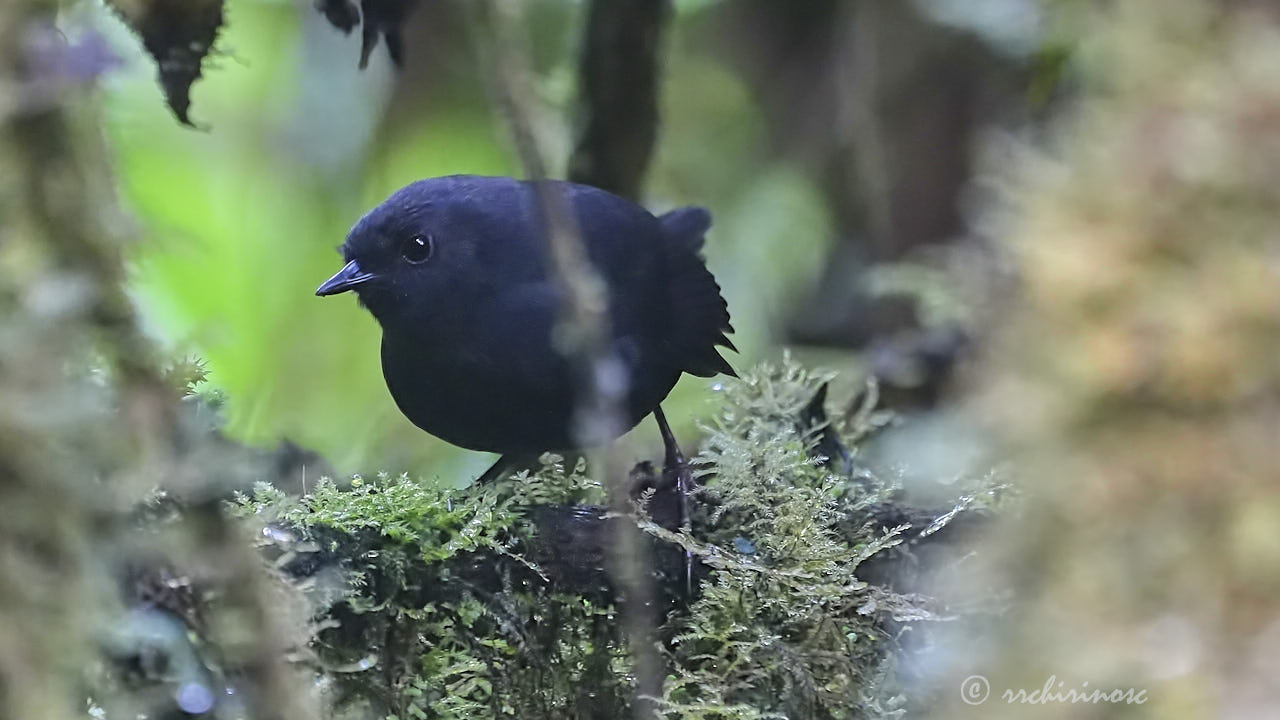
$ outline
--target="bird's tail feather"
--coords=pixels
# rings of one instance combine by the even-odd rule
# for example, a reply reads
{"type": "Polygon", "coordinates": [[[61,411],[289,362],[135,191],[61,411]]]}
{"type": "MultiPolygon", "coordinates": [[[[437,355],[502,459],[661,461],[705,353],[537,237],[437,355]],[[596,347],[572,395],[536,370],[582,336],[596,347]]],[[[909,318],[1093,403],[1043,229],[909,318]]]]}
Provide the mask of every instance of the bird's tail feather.
{"type": "Polygon", "coordinates": [[[704,237],[713,222],[709,211],[701,207],[691,206],[676,209],[659,216],[664,232],[669,238],[686,243],[693,251],[700,251],[705,241],[704,237]]]}
{"type": "Polygon", "coordinates": [[[698,376],[709,377],[719,373],[737,376],[733,369],[717,350],[717,345],[737,351],[725,334],[733,331],[727,306],[719,287],[701,255],[705,234],[711,224],[711,214],[703,207],[685,207],[668,212],[659,218],[666,239],[670,296],[674,312],[673,341],[684,363],[684,370],[698,376]]]}

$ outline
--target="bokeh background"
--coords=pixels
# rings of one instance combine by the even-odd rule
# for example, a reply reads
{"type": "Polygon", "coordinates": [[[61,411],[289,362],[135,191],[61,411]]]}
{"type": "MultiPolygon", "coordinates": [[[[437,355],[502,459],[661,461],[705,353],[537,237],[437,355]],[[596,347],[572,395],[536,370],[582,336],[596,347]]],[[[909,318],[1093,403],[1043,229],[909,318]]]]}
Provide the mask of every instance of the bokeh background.
{"type": "MultiPolygon", "coordinates": [[[[382,46],[359,71],[359,32],[346,37],[304,3],[233,0],[204,78],[193,87],[191,114],[200,131],[177,124],[164,104],[152,62],[133,35],[105,8],[78,7],[75,21],[106,33],[122,64],[104,78],[102,90],[109,149],[119,176],[121,200],[135,219],[131,288],[149,328],[166,346],[207,360],[212,386],[224,392],[228,432],[238,439],[269,448],[285,440],[317,453],[338,473],[402,468],[447,483],[483,468],[488,459],[457,452],[415,430],[395,409],[379,378],[376,325],[348,298],[321,302],[311,292],[339,263],[334,249],[361,214],[408,181],[450,173],[521,174],[503,119],[495,110],[484,60],[466,3],[422,2],[404,24],[404,67],[396,71],[382,46]]],[[[1036,70],[1054,19],[1034,2],[979,2],[981,12],[958,11],[952,2],[901,3],[677,2],[662,46],[659,138],[642,197],[654,211],[684,204],[704,204],[716,218],[706,251],[734,316],[740,368],[777,354],[779,347],[870,349],[910,387],[935,382],[910,365],[922,344],[945,356],[957,351],[970,312],[943,271],[952,258],[941,251],[970,235],[964,217],[978,139],[995,123],[1025,120],[1047,102],[1057,69],[1036,70]]],[[[523,3],[535,71],[538,137],[556,175],[562,175],[581,124],[576,83],[586,3],[546,1],[523,3]]],[[[667,411],[687,436],[706,409],[710,382],[686,378],[667,411]]],[[[806,355],[845,369],[863,362],[845,352],[806,355]]],[[[645,426],[633,455],[653,454],[656,435],[645,426]]]]}
{"type": "MultiPolygon", "coordinates": [[[[1275,717],[1280,701],[1274,670],[1280,659],[1280,463],[1280,67],[1280,6],[1269,0],[676,0],[662,38],[658,140],[641,195],[651,209],[703,204],[716,216],[706,252],[734,315],[739,368],[782,355],[840,371],[829,407],[842,410],[872,376],[895,424],[860,447],[860,461],[925,505],[997,475],[1013,497],[981,541],[927,570],[922,588],[960,618],[904,664],[917,696],[934,700],[938,717],[1275,717]],[[1002,689],[1040,689],[1051,676],[1070,687],[1143,688],[1150,700],[1143,704],[1002,703],[1002,689]],[[962,680],[979,675],[990,682],[990,699],[961,694],[962,680]]],[[[496,109],[483,34],[465,0],[422,0],[404,22],[402,68],[379,46],[361,71],[359,36],[339,33],[307,2],[227,0],[225,25],[191,97],[195,130],[175,122],[137,37],[97,2],[66,2],[52,34],[43,26],[0,22],[0,117],[5,129],[0,194],[0,288],[0,409],[0,568],[9,579],[0,595],[0,679],[67,677],[94,619],[75,599],[101,592],[101,555],[115,552],[120,517],[157,484],[216,494],[262,477],[193,453],[167,465],[135,464],[171,427],[147,400],[152,378],[131,362],[139,346],[206,362],[209,380],[198,390],[229,439],[275,456],[281,479],[404,471],[428,484],[464,484],[491,460],[444,447],[401,419],[381,383],[376,323],[349,298],[318,300],[312,292],[340,264],[335,248],[362,213],[410,180],[455,172],[521,174],[506,118],[496,109]],[[97,422],[120,380],[128,423],[97,422]],[[123,237],[126,278],[114,275],[111,255],[123,237]],[[103,343],[131,324],[134,311],[145,334],[103,343]],[[53,107],[60,124],[24,123],[53,107]],[[129,303],[103,291],[122,279],[129,303]]],[[[564,175],[583,121],[578,84],[587,1],[535,0],[518,4],[531,53],[535,136],[555,175],[564,175]]],[[[235,580],[256,567],[228,530],[190,537],[182,552],[235,580]]],[[[685,379],[667,410],[690,445],[716,396],[715,381],[685,379]]],[[[270,639],[272,603],[250,587],[240,599],[261,612],[244,626],[270,639]]],[[[631,459],[659,457],[656,433],[643,425],[625,451],[631,459]]],[[[21,0],[0,8],[4,20],[38,3],[21,0]]]]}

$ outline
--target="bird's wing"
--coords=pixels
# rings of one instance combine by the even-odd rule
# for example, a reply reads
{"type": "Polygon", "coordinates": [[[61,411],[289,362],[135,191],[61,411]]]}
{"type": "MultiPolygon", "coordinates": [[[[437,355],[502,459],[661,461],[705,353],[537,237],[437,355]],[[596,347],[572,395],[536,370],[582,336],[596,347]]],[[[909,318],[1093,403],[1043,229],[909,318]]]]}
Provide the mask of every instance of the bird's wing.
{"type": "Polygon", "coordinates": [[[634,203],[601,190],[583,185],[563,183],[592,263],[608,282],[614,336],[618,338],[635,337],[643,340],[642,352],[656,351],[666,356],[670,368],[706,377],[721,373],[736,375],[717,349],[717,345],[735,349],[725,334],[733,332],[726,304],[701,255],[704,234],[711,224],[710,214],[703,208],[681,208],[657,218],[634,203]]]}

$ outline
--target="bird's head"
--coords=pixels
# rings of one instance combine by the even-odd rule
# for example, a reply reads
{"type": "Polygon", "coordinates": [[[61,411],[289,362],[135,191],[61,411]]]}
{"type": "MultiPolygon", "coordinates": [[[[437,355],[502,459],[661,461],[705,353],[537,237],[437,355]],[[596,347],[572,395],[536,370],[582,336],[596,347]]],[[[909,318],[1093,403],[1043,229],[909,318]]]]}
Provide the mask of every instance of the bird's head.
{"type": "Polygon", "coordinates": [[[350,232],[340,250],[347,264],[315,291],[319,297],[355,291],[361,302],[387,330],[394,327],[421,328],[439,316],[459,314],[472,300],[491,290],[507,261],[493,251],[492,208],[487,207],[475,180],[459,176],[419,181],[401,189],[363,217],[350,232]]]}

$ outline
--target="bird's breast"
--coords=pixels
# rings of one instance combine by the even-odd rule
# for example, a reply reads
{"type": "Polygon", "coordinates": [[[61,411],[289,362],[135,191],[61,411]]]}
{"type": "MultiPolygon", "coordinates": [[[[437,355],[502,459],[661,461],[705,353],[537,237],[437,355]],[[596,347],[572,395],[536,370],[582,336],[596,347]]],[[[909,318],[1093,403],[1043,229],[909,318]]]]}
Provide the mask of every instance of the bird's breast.
{"type": "Polygon", "coordinates": [[[453,444],[475,450],[500,453],[535,452],[568,448],[572,445],[569,432],[572,409],[572,389],[567,371],[557,363],[546,363],[540,368],[529,367],[528,359],[512,353],[497,354],[435,343],[430,348],[384,336],[382,355],[384,377],[394,401],[409,420],[422,429],[453,444]]]}

